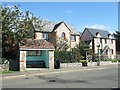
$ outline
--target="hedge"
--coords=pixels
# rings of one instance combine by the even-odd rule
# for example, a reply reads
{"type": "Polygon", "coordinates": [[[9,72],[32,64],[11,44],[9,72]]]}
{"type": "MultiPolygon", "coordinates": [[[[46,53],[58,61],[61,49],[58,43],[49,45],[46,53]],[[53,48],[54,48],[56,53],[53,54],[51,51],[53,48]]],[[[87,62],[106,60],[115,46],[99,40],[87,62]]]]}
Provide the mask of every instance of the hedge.
{"type": "Polygon", "coordinates": [[[70,63],[79,62],[80,61],[79,58],[79,54],[73,51],[55,51],[55,60],[59,59],[61,63],[70,63]]]}

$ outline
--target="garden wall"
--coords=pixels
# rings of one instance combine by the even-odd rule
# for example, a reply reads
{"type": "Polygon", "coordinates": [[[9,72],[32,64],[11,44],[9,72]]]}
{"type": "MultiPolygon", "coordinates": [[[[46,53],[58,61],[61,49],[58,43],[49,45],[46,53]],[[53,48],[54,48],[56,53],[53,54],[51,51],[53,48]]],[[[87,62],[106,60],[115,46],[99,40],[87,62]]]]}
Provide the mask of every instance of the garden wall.
{"type": "MultiPolygon", "coordinates": [[[[82,63],[60,63],[60,67],[63,68],[78,68],[82,67],[82,63]]],[[[118,64],[118,62],[111,63],[113,62],[110,61],[106,61],[108,62],[101,61],[100,64],[101,65],[116,64],[118,64]]],[[[97,62],[88,62],[88,66],[97,66],[97,62]]]]}

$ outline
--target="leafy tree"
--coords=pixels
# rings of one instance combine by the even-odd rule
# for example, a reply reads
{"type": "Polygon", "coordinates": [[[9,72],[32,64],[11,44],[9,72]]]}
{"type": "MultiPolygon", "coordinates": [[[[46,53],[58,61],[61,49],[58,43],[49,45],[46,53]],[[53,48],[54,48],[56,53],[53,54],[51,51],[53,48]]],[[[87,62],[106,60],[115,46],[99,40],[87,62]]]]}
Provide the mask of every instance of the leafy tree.
{"type": "Polygon", "coordinates": [[[1,12],[2,28],[2,53],[3,57],[8,59],[11,58],[16,57],[13,55],[15,55],[19,47],[19,41],[20,41],[25,38],[34,38],[34,33],[33,35],[34,31],[33,22],[39,21],[37,20],[39,19],[34,16],[33,15],[32,13],[28,11],[24,12],[20,11],[19,6],[16,6],[16,5],[12,7],[2,6],[1,8],[1,12]]]}
{"type": "Polygon", "coordinates": [[[115,31],[117,32],[113,34],[116,39],[116,50],[119,51],[120,51],[120,31],[115,31]]]}
{"type": "Polygon", "coordinates": [[[119,40],[120,40],[120,31],[115,31],[117,32],[113,34],[116,39],[119,40]]]}

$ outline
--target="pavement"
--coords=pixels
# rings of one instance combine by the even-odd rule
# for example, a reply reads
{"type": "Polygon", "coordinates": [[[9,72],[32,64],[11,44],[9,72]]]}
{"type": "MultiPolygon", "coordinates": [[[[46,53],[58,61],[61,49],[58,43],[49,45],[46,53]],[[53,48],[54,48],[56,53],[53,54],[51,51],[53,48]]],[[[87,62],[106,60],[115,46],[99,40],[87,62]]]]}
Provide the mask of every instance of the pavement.
{"type": "Polygon", "coordinates": [[[51,74],[59,73],[74,72],[83,71],[90,70],[94,70],[105,69],[114,67],[118,68],[118,64],[109,64],[107,65],[93,66],[82,67],[76,68],[64,68],[49,70],[51,69],[44,69],[44,68],[37,70],[29,70],[18,72],[20,71],[11,73],[2,74],[2,78],[0,79],[4,79],[17,78],[23,77],[28,78],[30,76],[40,75],[51,74]]]}

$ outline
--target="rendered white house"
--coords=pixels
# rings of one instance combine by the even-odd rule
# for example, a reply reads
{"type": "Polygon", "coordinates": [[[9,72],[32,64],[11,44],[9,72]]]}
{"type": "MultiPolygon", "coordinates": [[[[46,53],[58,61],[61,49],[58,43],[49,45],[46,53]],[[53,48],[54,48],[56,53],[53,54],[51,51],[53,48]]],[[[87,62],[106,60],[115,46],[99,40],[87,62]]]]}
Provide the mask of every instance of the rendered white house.
{"type": "Polygon", "coordinates": [[[92,52],[97,54],[98,52],[101,56],[105,56],[105,57],[113,59],[116,58],[116,43],[115,39],[108,31],[104,30],[95,29],[91,28],[85,28],[81,36],[81,41],[83,41],[88,44],[89,44],[90,48],[92,51],[92,52]]]}

